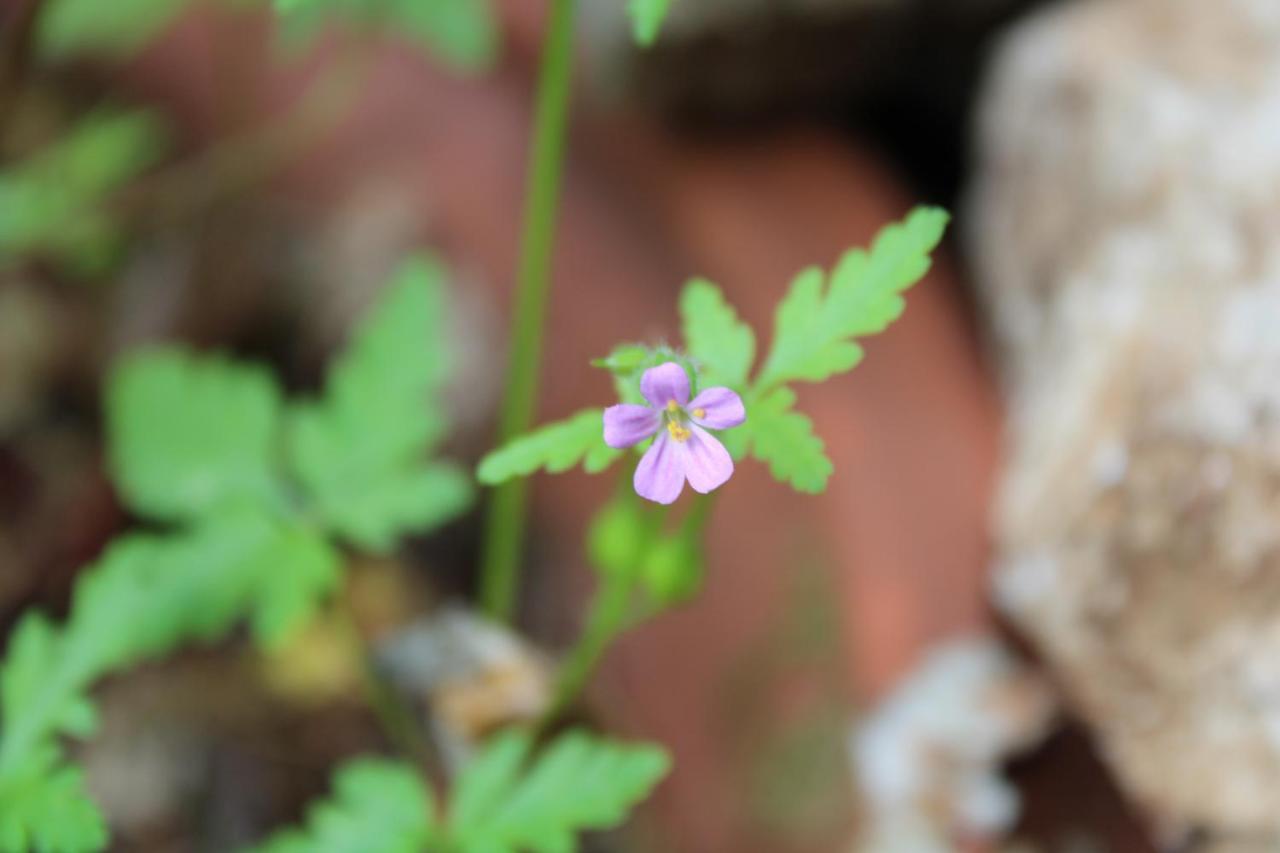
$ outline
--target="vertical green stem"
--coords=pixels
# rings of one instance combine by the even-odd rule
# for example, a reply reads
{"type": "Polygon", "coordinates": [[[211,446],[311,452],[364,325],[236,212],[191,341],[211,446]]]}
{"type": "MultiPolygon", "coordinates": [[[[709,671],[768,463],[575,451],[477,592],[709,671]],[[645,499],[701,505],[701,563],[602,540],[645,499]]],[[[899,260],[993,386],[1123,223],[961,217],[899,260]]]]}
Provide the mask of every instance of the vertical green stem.
{"type": "MultiPolygon", "coordinates": [[[[552,0],[549,28],[543,50],[537,87],[535,122],[526,191],[520,261],[512,321],[511,347],[504,400],[499,420],[498,441],[503,444],[529,428],[534,414],[543,343],[543,332],[564,155],[572,62],[572,41],[577,0],[552,0]]],[[[526,502],[526,482],[517,477],[493,491],[486,519],[481,572],[481,601],[489,616],[504,621],[511,620],[516,599],[520,548],[523,540],[526,502]]]]}
{"type": "Polygon", "coordinates": [[[559,717],[580,695],[604,654],[616,638],[627,629],[632,598],[637,584],[630,578],[623,576],[607,576],[595,594],[583,633],[567,657],[560,671],[552,702],[543,716],[539,727],[544,728],[559,717]]]}

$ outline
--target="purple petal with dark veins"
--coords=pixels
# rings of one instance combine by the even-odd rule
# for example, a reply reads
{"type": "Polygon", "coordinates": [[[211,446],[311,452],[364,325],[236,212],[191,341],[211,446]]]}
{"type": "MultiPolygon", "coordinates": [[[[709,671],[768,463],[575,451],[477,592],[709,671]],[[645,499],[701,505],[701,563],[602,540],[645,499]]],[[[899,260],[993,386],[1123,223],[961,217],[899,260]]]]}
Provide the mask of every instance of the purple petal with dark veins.
{"type": "Polygon", "coordinates": [[[661,504],[669,504],[675,501],[683,489],[685,478],[685,457],[680,443],[673,440],[667,431],[663,431],[644,455],[636,469],[633,480],[635,491],[642,497],[661,504]]]}
{"type": "Polygon", "coordinates": [[[641,393],[655,409],[664,410],[673,399],[677,405],[684,406],[689,399],[690,389],[689,379],[684,369],[676,362],[669,362],[646,370],[641,379],[641,393]]]}
{"type": "Polygon", "coordinates": [[[693,489],[704,494],[714,490],[725,483],[734,473],[734,465],[730,455],[718,439],[698,426],[690,426],[691,436],[682,446],[684,459],[682,467],[693,489]]]}
{"type": "Polygon", "coordinates": [[[725,429],[741,425],[746,419],[745,407],[739,395],[731,389],[724,387],[713,387],[702,390],[689,404],[688,408],[691,418],[696,424],[714,429],[725,429]]]}
{"type": "Polygon", "coordinates": [[[630,404],[622,404],[609,407],[603,412],[604,442],[611,447],[618,449],[630,447],[651,436],[662,427],[662,413],[645,406],[630,404]]]}

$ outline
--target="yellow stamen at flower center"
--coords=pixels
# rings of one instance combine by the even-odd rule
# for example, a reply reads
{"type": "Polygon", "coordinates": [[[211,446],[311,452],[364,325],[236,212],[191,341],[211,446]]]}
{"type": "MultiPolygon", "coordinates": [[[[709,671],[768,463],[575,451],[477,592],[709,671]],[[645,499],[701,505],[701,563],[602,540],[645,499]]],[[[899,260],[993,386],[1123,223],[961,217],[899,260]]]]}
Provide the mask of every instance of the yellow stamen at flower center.
{"type": "Polygon", "coordinates": [[[691,431],[677,422],[673,420],[667,423],[668,431],[672,439],[678,442],[686,442],[691,436],[691,431]]]}
{"type": "Polygon", "coordinates": [[[693,409],[693,416],[698,419],[703,419],[706,417],[706,413],[705,409],[701,408],[693,409]]]}
{"type": "Polygon", "coordinates": [[[679,411],[680,407],[678,403],[673,399],[668,402],[666,407],[667,411],[673,414],[679,411]]]}

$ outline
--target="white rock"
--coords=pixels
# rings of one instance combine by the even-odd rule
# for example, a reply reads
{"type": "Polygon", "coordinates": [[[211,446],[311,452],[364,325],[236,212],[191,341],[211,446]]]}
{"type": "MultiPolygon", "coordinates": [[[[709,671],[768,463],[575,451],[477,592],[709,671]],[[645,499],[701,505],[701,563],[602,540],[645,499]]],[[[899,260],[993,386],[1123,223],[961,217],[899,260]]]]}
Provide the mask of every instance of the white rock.
{"type": "Polygon", "coordinates": [[[856,848],[863,853],[917,853],[952,850],[955,838],[994,839],[1011,826],[1018,813],[1017,793],[999,776],[999,764],[1010,754],[1042,736],[1052,708],[1045,685],[1019,665],[993,639],[973,638],[937,648],[873,714],[856,726],[850,740],[850,756],[867,811],[867,824],[856,848]]]}
{"type": "Polygon", "coordinates": [[[1055,7],[1015,30],[1001,49],[985,94],[968,239],[1000,354],[1009,405],[1008,464],[997,509],[996,598],[1058,670],[1078,711],[1091,724],[1122,785],[1161,822],[1264,838],[1280,829],[1280,446],[1280,4],[1269,0],[1084,0],[1055,7]]]}

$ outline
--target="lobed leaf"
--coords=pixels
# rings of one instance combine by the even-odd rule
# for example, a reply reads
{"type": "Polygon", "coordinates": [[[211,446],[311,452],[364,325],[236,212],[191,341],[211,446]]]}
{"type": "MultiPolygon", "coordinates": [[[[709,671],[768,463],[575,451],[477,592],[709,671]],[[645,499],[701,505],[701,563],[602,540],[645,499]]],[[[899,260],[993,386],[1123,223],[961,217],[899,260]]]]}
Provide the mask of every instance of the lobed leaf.
{"type": "MultiPolygon", "coordinates": [[[[105,674],[167,653],[190,640],[208,640],[225,633],[238,618],[250,612],[259,600],[259,585],[270,582],[279,567],[283,530],[253,514],[212,518],[182,535],[163,537],[134,535],[118,540],[77,582],[67,623],[59,629],[38,613],[27,614],[18,625],[0,670],[0,815],[14,815],[7,824],[0,821],[0,839],[23,837],[26,844],[53,850],[83,849],[73,838],[89,837],[91,802],[70,790],[79,786],[79,772],[63,764],[58,739],[61,735],[83,735],[93,727],[95,715],[87,693],[92,682],[105,674]],[[41,806],[51,797],[66,800],[66,812],[41,806]],[[54,843],[61,832],[76,833],[71,841],[54,843]]],[[[0,849],[26,849],[0,843],[0,849]]]]}
{"type": "Polygon", "coordinates": [[[811,420],[803,414],[792,410],[797,396],[789,388],[779,388],[756,402],[750,412],[750,452],[756,459],[769,465],[770,471],[775,478],[802,492],[817,493],[823,492],[834,467],[826,455],[823,440],[814,434],[811,420]]]}
{"type": "Polygon", "coordinates": [[[683,335],[690,354],[696,359],[702,369],[701,377],[703,386],[723,385],[737,389],[744,389],[754,360],[756,343],[752,329],[740,320],[732,306],[728,304],[717,286],[703,279],[695,279],[686,285],[680,297],[679,308],[683,324],[683,335]]]}
{"type": "Polygon", "coordinates": [[[949,217],[940,208],[917,208],[903,222],[883,228],[869,252],[858,249],[847,252],[833,269],[828,287],[822,272],[813,268],[800,272],[777,311],[773,344],[758,381],[758,387],[765,390],[790,381],[817,382],[854,367],[862,358],[862,349],[853,339],[882,332],[905,308],[902,292],[921,279],[931,266],[930,254],[941,239],[949,217]]]}
{"type": "Polygon", "coordinates": [[[444,270],[434,258],[421,257],[403,264],[386,292],[358,328],[352,342],[331,369],[323,399],[293,406],[288,419],[287,450],[290,467],[326,525],[347,539],[370,550],[385,551],[402,533],[426,531],[455,517],[469,506],[472,496],[469,481],[454,467],[430,462],[426,457],[446,432],[447,423],[438,400],[451,366],[446,340],[444,270]]]}
{"type": "Polygon", "coordinates": [[[414,853],[426,849],[439,849],[430,845],[437,832],[431,794],[413,767],[403,763],[384,760],[360,759],[347,764],[335,774],[333,798],[310,806],[304,828],[281,831],[255,848],[256,853],[414,853]]]}
{"type": "Polygon", "coordinates": [[[257,561],[261,565],[256,580],[251,617],[254,634],[260,645],[267,647],[279,647],[312,618],[319,603],[333,592],[341,581],[342,559],[322,536],[300,526],[282,524],[257,561]]]}
{"type": "Polygon", "coordinates": [[[343,22],[381,31],[404,38],[436,55],[458,72],[474,72],[486,69],[493,64],[498,51],[499,33],[496,19],[489,0],[274,0],[273,5],[286,31],[286,37],[295,42],[308,42],[330,22],[343,22]]]}
{"type": "MultiPolygon", "coordinates": [[[[149,113],[101,111],[89,114],[62,136],[34,155],[0,170],[0,267],[28,254],[51,257],[74,271],[96,271],[109,259],[122,233],[105,208],[108,197],[155,162],[163,148],[160,125],[149,113]]],[[[52,9],[63,7],[59,2],[52,9]]]]}
{"type": "Polygon", "coordinates": [[[272,506],[281,500],[274,472],[281,404],[280,393],[271,374],[261,368],[214,357],[200,356],[175,347],[138,352],[125,358],[109,377],[106,393],[106,413],[112,476],[129,505],[141,514],[169,521],[191,520],[229,506],[272,506]]]}
{"type": "Polygon", "coordinates": [[[540,469],[553,473],[561,473],[581,463],[588,474],[605,470],[625,452],[604,444],[602,409],[584,410],[565,420],[547,425],[518,438],[484,457],[477,468],[477,478],[483,484],[496,485],[517,476],[526,476],[540,469]]]}
{"type": "Polygon", "coordinates": [[[664,751],[648,745],[628,745],[603,739],[577,730],[560,736],[528,767],[523,766],[532,746],[527,733],[511,732],[496,737],[463,773],[453,802],[448,838],[462,850],[473,851],[555,853],[576,849],[576,835],[582,831],[611,828],[621,822],[635,804],[642,800],[668,771],[671,763],[664,751]]]}
{"type": "Polygon", "coordinates": [[[83,853],[104,849],[108,839],[107,824],[85,790],[83,774],[79,769],[65,765],[60,765],[45,772],[0,788],[0,849],[8,851],[41,850],[56,853],[83,853]]]}
{"type": "Polygon", "coordinates": [[[41,14],[37,39],[39,54],[50,59],[64,59],[81,54],[92,54],[115,58],[125,57],[137,51],[169,25],[186,4],[187,0],[70,0],[58,0],[47,3],[48,9],[41,14]]]}

